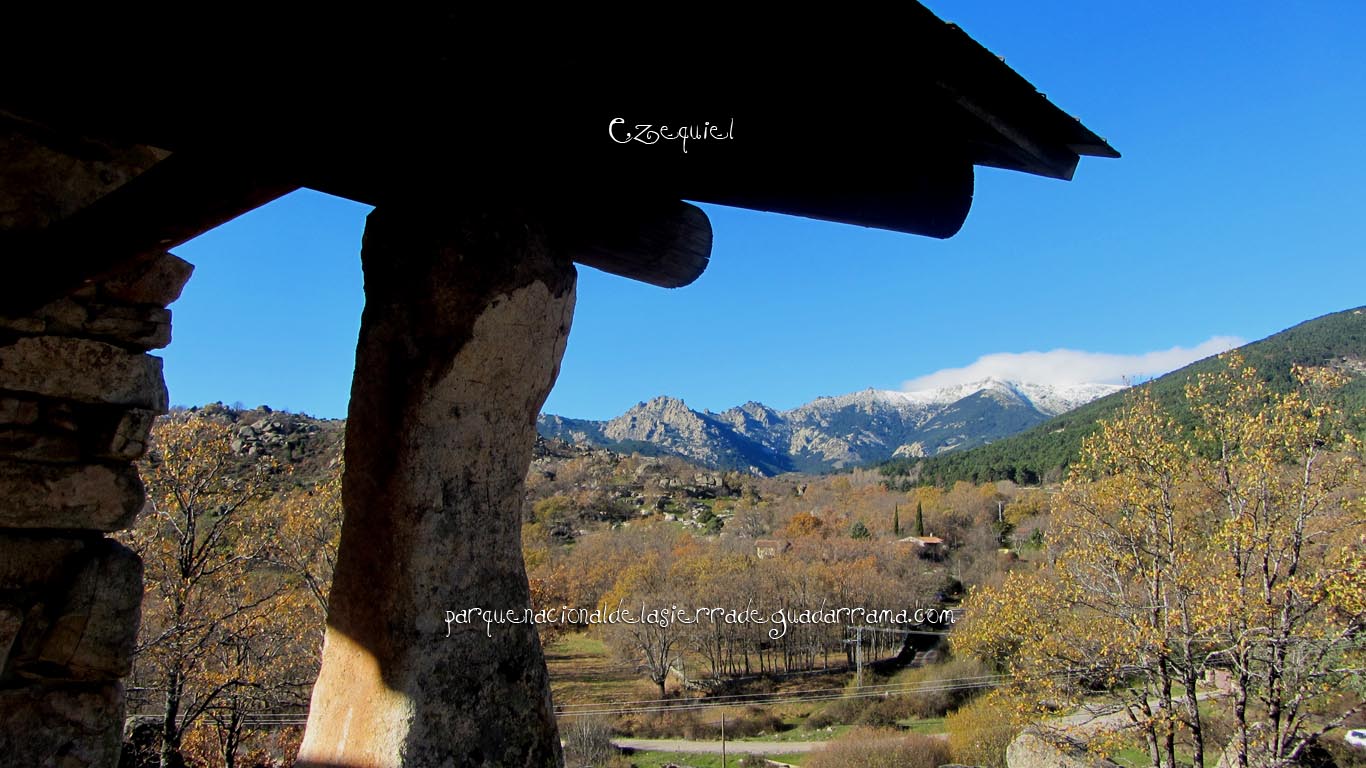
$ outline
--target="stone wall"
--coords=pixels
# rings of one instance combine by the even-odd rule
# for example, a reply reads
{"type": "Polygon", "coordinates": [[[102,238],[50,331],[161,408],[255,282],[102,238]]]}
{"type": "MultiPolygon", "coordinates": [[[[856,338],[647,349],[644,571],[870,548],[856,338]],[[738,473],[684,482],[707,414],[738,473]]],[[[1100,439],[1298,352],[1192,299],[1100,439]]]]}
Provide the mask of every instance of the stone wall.
{"type": "Polygon", "coordinates": [[[174,255],[164,254],[17,318],[0,316],[0,660],[0,752],[7,764],[30,766],[114,766],[117,762],[123,722],[123,691],[120,679],[128,673],[138,627],[142,592],[142,566],[138,556],[105,534],[129,527],[144,503],[143,487],[133,463],[145,453],[152,420],[168,406],[160,359],[145,353],[170,342],[170,312],[165,307],[177,298],[192,268],[174,255]]]}
{"type": "MultiPolygon", "coordinates": [[[[166,307],[175,300],[193,268],[173,255],[162,254],[89,282],[71,294],[18,316],[0,309],[0,765],[73,767],[116,765],[125,707],[121,678],[128,673],[139,622],[143,571],[139,557],[106,535],[129,526],[144,503],[143,488],[132,462],[144,454],[153,418],[168,407],[160,360],[145,353],[170,343],[170,314],[166,307]]],[[[143,146],[119,145],[59,135],[0,111],[0,248],[7,268],[1,280],[22,280],[34,269],[50,265],[24,263],[6,247],[41,240],[48,229],[74,215],[162,160],[166,153],[143,146]]]]}

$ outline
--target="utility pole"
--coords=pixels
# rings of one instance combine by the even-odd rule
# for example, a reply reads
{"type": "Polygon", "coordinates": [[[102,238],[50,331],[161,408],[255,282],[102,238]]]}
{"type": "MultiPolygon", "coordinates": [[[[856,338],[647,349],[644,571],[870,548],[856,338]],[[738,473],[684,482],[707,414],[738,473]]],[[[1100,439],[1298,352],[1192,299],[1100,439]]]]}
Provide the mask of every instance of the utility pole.
{"type": "Polygon", "coordinates": [[[863,649],[862,640],[863,626],[856,627],[856,648],[855,652],[856,664],[856,688],[862,688],[863,649]]]}
{"type": "Polygon", "coordinates": [[[721,746],[722,768],[726,768],[726,764],[727,760],[726,755],[726,732],[725,728],[726,722],[725,713],[723,712],[721,716],[721,746]]]}

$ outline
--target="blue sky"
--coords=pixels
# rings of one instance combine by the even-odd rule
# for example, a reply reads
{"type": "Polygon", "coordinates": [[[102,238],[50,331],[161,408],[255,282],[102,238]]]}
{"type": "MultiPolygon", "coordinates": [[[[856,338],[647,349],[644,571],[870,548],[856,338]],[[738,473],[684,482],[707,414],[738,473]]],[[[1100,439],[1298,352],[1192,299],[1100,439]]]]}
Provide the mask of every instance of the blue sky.
{"type": "MultiPolygon", "coordinates": [[[[946,241],[706,205],[716,233],[711,265],[694,285],[671,292],[580,267],[578,306],[561,376],[545,410],[574,417],[607,418],[659,393],[681,397],[694,407],[718,410],[752,399],[785,409],[825,394],[941,383],[986,374],[1067,380],[1153,374],[1238,339],[1252,340],[1321,314],[1366,304],[1366,47],[1360,44],[1366,4],[1343,1],[1222,5],[1163,3],[1102,4],[1077,2],[927,4],[942,17],[959,25],[1125,154],[1121,160],[1084,158],[1072,183],[979,168],[975,201],[962,233],[946,241]]],[[[305,190],[278,201],[175,249],[198,268],[174,310],[174,343],[165,351],[167,383],[175,404],[238,401],[331,416],[345,416],[362,298],[358,250],[367,207],[305,190]]]]}

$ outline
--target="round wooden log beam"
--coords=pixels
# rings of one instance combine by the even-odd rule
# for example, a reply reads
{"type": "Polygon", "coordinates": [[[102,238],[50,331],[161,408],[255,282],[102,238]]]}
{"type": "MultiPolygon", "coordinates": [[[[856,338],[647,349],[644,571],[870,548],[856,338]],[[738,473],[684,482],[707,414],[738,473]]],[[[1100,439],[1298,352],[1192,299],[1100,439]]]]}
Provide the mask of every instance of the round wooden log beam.
{"type": "Polygon", "coordinates": [[[683,287],[695,281],[707,267],[712,249],[712,227],[705,212],[692,204],[675,200],[663,200],[652,202],[617,202],[595,205],[592,209],[557,217],[554,232],[557,243],[576,262],[624,277],[667,288],[683,287]]]}

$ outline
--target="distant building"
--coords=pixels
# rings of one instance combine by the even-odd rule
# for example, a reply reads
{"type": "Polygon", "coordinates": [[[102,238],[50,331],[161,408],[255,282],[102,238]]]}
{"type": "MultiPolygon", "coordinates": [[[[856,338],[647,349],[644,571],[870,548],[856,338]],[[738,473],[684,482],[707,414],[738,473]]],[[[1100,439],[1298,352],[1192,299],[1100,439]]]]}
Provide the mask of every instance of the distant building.
{"type": "Polygon", "coordinates": [[[792,547],[789,541],[778,539],[760,539],[755,541],[756,555],[759,559],[763,559],[777,556],[787,551],[792,547]]]}
{"type": "Polygon", "coordinates": [[[945,546],[943,539],[935,536],[916,536],[912,535],[898,540],[902,544],[907,544],[914,548],[922,557],[937,558],[944,554],[945,546]]]}

